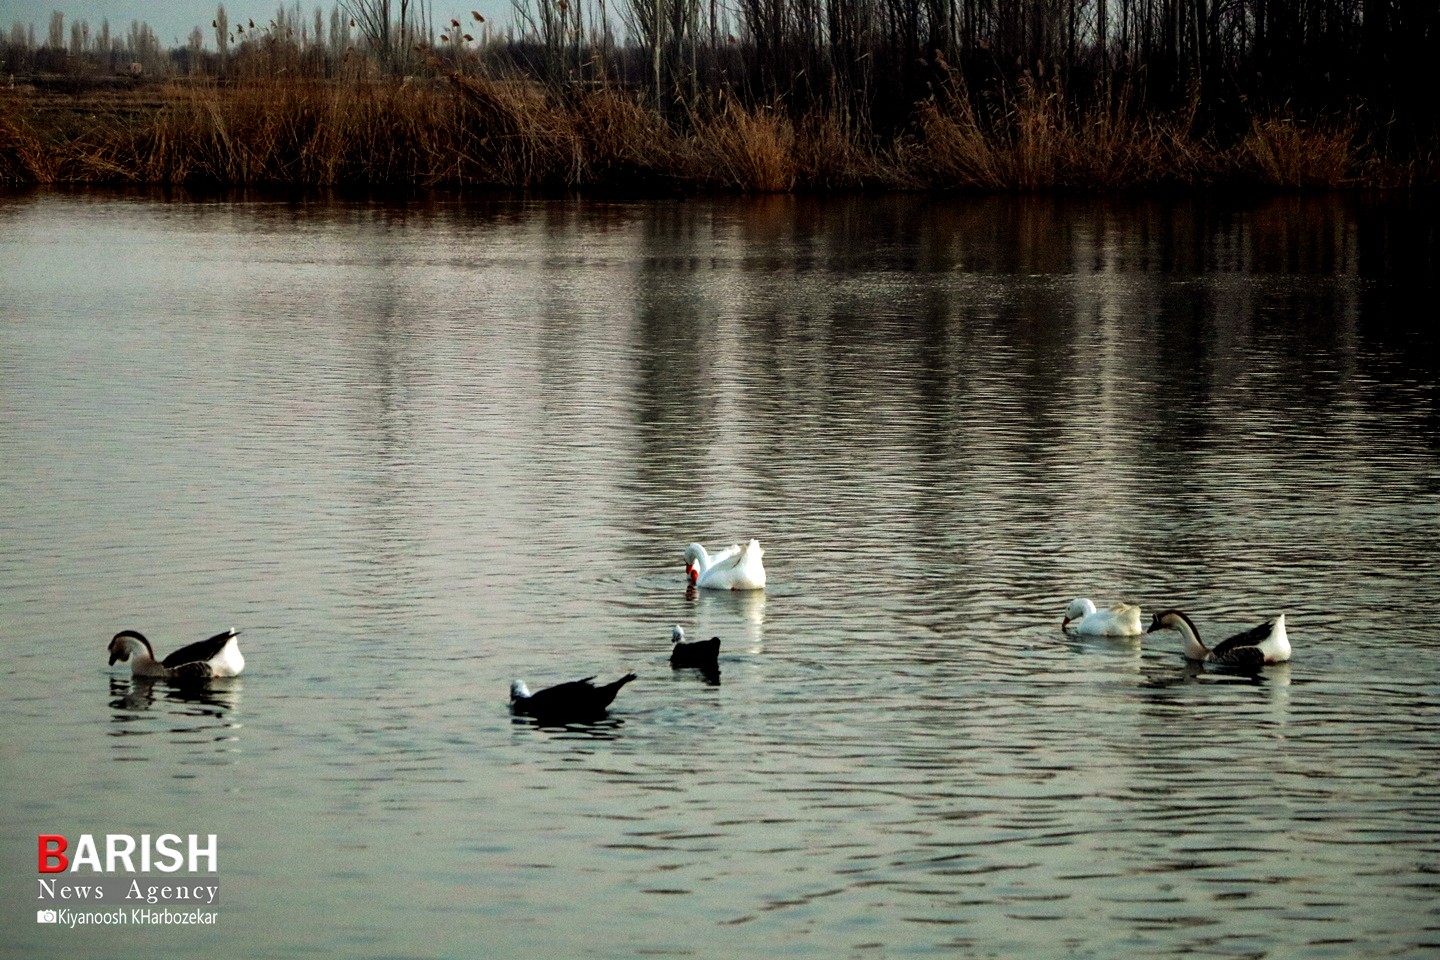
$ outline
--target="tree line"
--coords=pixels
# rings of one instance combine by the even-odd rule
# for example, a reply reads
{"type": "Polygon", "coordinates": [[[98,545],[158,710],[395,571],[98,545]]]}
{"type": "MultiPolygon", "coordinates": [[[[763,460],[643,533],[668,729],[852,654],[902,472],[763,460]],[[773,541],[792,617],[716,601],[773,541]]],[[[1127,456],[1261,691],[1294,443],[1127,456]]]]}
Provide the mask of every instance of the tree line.
{"type": "Polygon", "coordinates": [[[221,3],[208,29],[196,26],[184,48],[162,51],[151,29],[137,21],[122,33],[53,15],[42,42],[32,25],[14,24],[0,46],[6,73],[84,67],[217,76],[286,71],[308,76],[337,76],[348,61],[361,57],[383,73],[410,75],[432,71],[529,78],[557,91],[609,86],[642,96],[675,122],[685,123],[729,100],[798,117],[823,113],[862,135],[888,137],[912,124],[922,104],[963,102],[985,124],[1001,124],[1018,90],[1058,98],[1072,116],[1125,113],[1174,115],[1187,112],[1196,134],[1224,140],[1242,137],[1255,116],[1283,114],[1301,123],[1344,116],[1384,150],[1406,152],[1433,146],[1440,131],[1440,104],[1432,71],[1440,50],[1440,5],[1431,0],[513,0],[513,23],[499,29],[476,12],[436,23],[431,0],[345,0],[327,11],[283,5],[263,22],[230,17],[221,3]]]}

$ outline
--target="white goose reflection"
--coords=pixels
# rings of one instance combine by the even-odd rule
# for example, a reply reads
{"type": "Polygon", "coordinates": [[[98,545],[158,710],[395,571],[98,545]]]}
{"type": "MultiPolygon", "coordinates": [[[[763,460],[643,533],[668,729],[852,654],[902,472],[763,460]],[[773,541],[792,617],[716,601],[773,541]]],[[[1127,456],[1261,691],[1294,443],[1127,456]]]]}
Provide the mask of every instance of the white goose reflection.
{"type": "Polygon", "coordinates": [[[763,651],[766,595],[764,591],[701,591],[691,585],[686,588],[686,599],[695,602],[694,635],[700,637],[719,635],[722,641],[722,655],[728,652],[741,652],[757,654],[763,651]]]}

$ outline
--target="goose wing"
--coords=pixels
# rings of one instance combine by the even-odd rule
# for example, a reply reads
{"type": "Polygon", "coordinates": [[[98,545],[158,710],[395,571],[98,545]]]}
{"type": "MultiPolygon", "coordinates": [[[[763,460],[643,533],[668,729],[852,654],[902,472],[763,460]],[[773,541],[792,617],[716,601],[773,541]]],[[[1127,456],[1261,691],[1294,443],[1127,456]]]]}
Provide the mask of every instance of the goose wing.
{"type": "Polygon", "coordinates": [[[213,675],[210,665],[204,661],[190,661],[171,668],[169,677],[173,681],[201,681],[211,679],[213,675]]]}
{"type": "Polygon", "coordinates": [[[162,662],[163,666],[172,670],[183,665],[193,663],[204,663],[219,654],[233,637],[237,636],[239,631],[230,629],[204,640],[184,646],[168,655],[162,662]]]}
{"type": "Polygon", "coordinates": [[[714,558],[710,566],[703,575],[706,580],[723,579],[733,576],[746,579],[756,579],[763,584],[762,549],[757,540],[752,539],[744,545],[736,545],[729,548],[714,558]]]}
{"type": "Polygon", "coordinates": [[[1256,668],[1264,666],[1266,659],[1264,652],[1259,646],[1252,645],[1234,647],[1223,651],[1212,651],[1208,659],[1212,662],[1226,666],[1248,668],[1256,668]]]}
{"type": "Polygon", "coordinates": [[[745,548],[738,544],[734,544],[717,553],[710,556],[710,563],[705,572],[736,568],[742,561],[745,548]]]}
{"type": "MultiPolygon", "coordinates": [[[[1278,618],[1273,618],[1257,626],[1227,639],[1216,645],[1211,652],[1212,659],[1226,663],[1223,658],[1230,655],[1249,656],[1249,654],[1240,654],[1236,651],[1253,650],[1259,655],[1259,647],[1274,631],[1278,618]]],[[[1263,662],[1264,657],[1262,653],[1259,658],[1263,662]]]]}

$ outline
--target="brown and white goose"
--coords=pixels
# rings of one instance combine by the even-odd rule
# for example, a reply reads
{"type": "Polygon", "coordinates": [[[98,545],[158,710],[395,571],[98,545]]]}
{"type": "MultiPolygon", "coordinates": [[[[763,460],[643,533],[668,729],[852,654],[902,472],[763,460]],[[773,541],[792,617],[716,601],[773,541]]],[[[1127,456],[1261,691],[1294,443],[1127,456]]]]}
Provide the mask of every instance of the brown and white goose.
{"type": "Polygon", "coordinates": [[[1185,656],[1192,660],[1215,663],[1230,666],[1255,667],[1287,661],[1291,655],[1291,648],[1286,631],[1284,613],[1251,629],[1231,637],[1213,647],[1207,647],[1200,638],[1198,630],[1188,616],[1175,608],[1155,614],[1147,634],[1163,629],[1176,629],[1185,640],[1185,656]]]}
{"type": "Polygon", "coordinates": [[[238,676],[244,668],[245,660],[239,649],[236,639],[239,631],[230,629],[209,638],[178,649],[161,661],[157,661],[150,643],[144,635],[135,630],[123,630],[114,635],[109,644],[110,663],[130,661],[133,675],[176,680],[200,680],[238,676]]]}

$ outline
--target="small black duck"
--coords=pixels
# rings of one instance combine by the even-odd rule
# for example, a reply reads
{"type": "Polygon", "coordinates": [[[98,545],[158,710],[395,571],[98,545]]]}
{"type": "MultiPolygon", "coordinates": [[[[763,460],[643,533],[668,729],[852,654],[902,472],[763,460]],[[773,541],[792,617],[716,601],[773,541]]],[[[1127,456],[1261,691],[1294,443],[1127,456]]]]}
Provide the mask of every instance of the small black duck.
{"type": "Polygon", "coordinates": [[[720,639],[716,637],[703,641],[685,642],[683,628],[677,625],[672,628],[672,650],[670,660],[672,667],[692,667],[706,669],[718,669],[718,655],[720,647],[720,639]]]}

